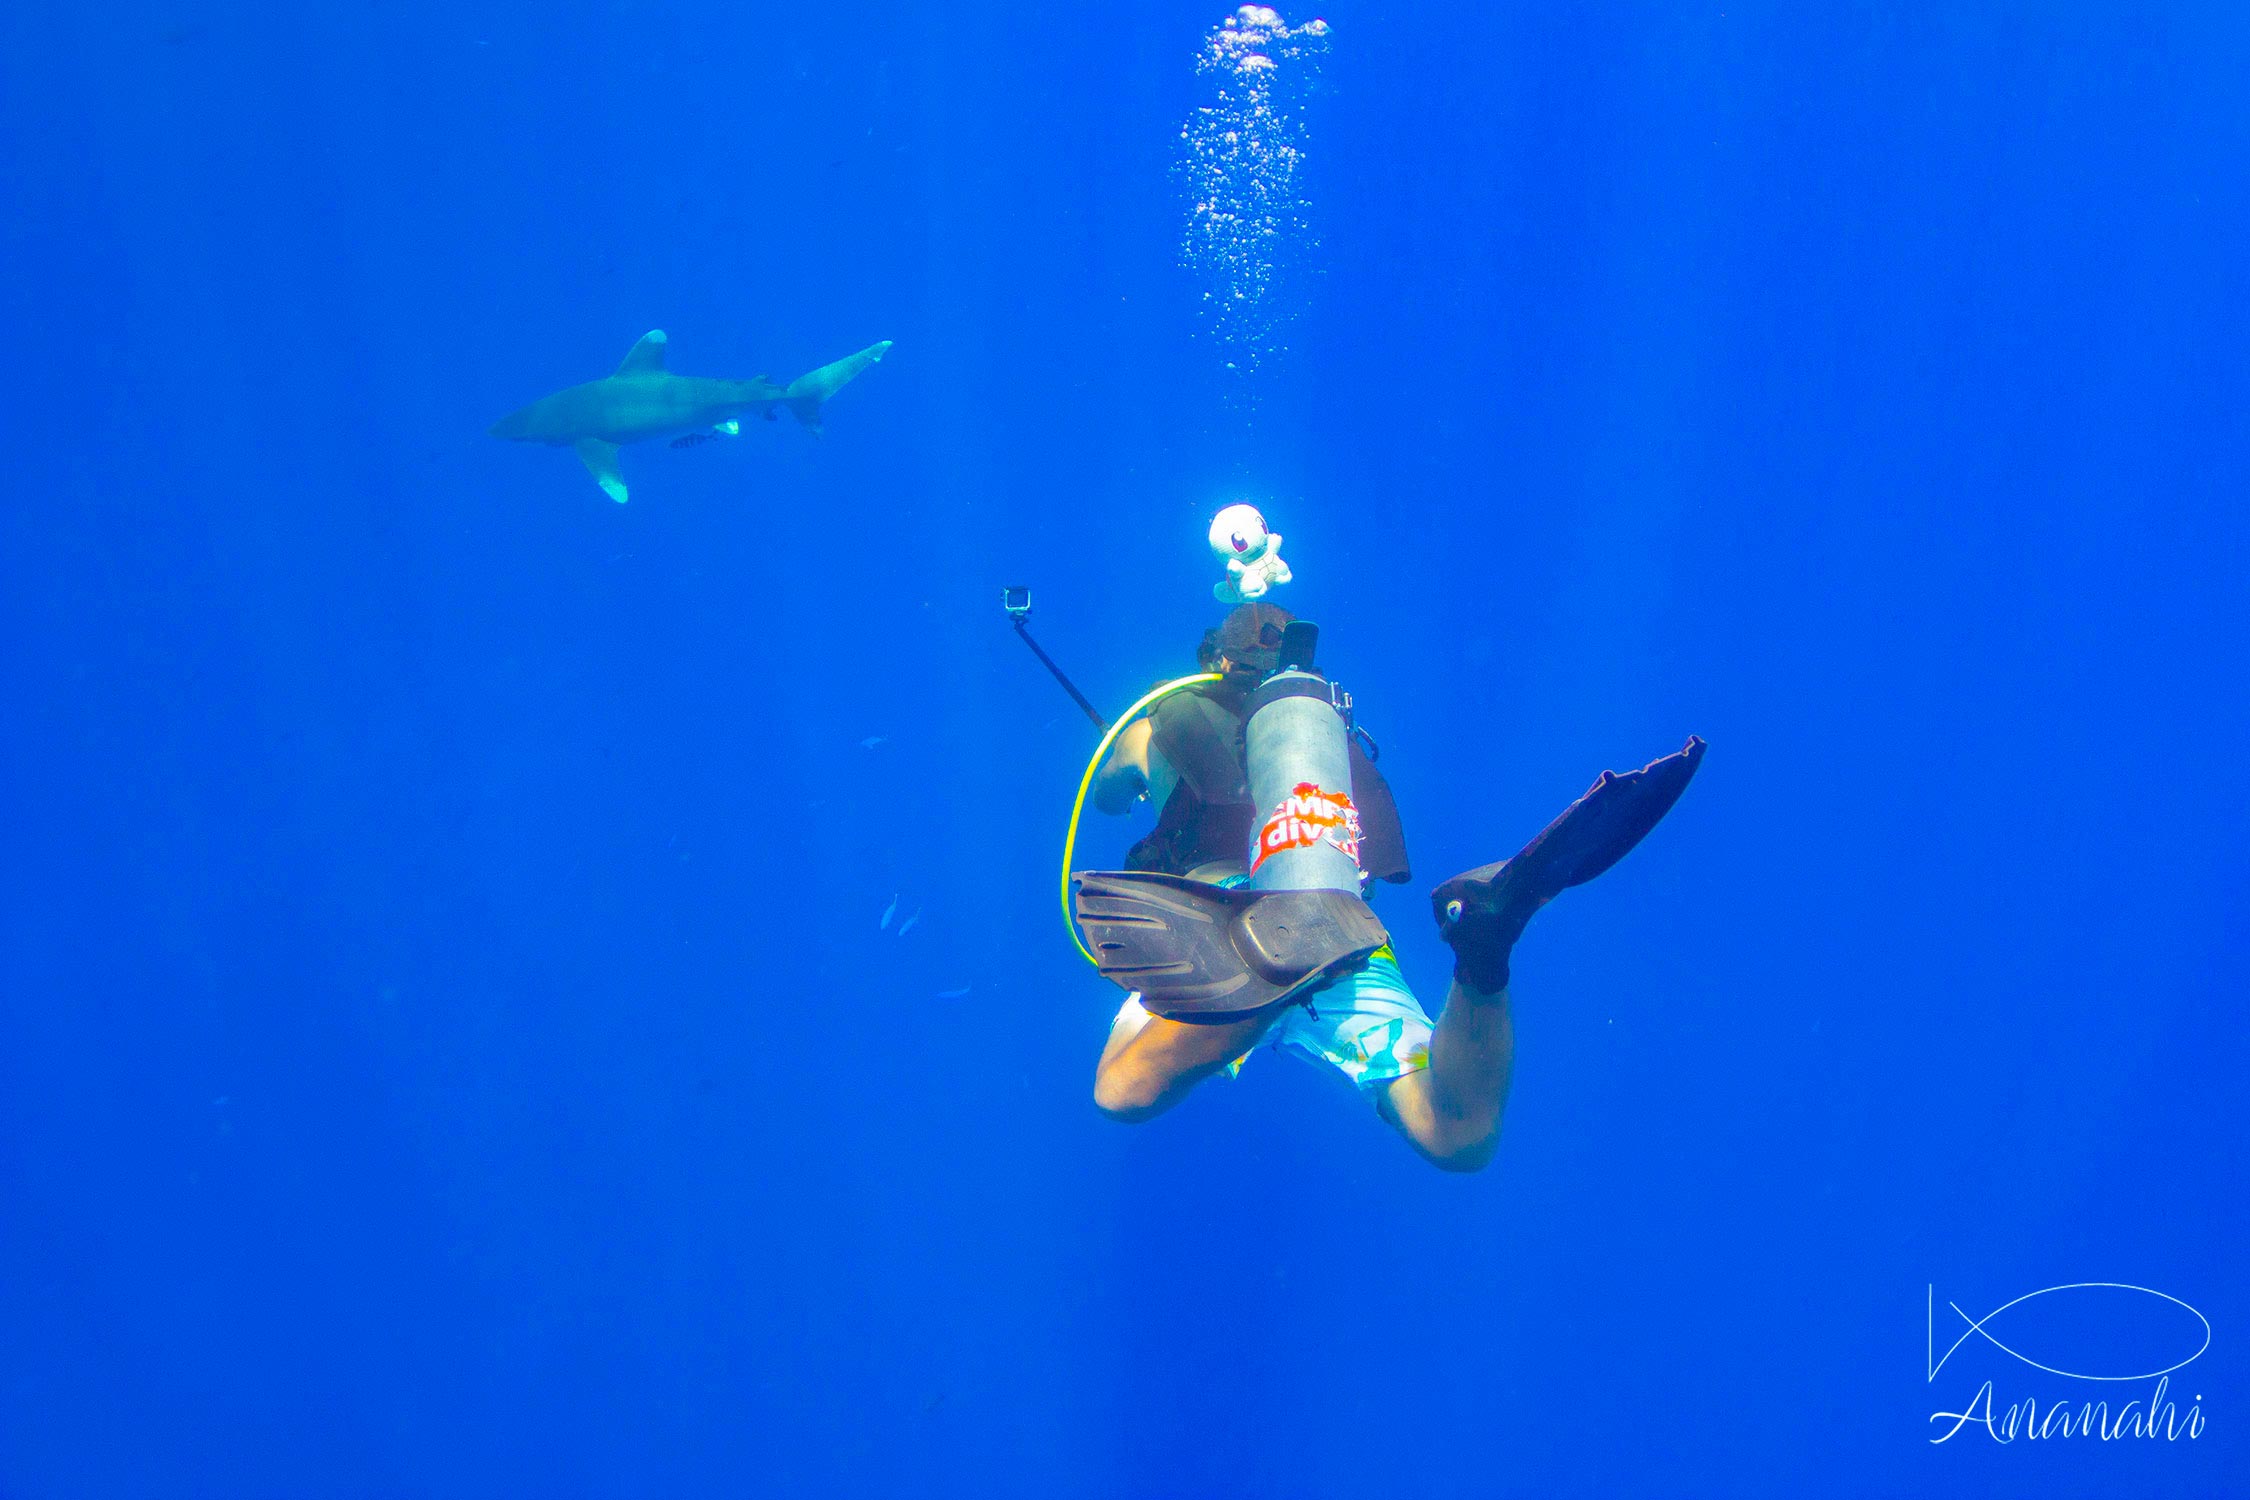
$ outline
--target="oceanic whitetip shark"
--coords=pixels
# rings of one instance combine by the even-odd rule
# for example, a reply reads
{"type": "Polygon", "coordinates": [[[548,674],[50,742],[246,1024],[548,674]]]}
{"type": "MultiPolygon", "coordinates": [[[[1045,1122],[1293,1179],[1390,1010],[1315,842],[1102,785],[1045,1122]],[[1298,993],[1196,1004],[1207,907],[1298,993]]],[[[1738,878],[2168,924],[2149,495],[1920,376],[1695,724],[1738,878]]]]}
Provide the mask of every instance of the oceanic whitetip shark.
{"type": "Polygon", "coordinates": [[[808,430],[820,431],[822,404],[890,349],[892,341],[879,342],[780,386],[764,375],[746,381],[675,375],[666,370],[667,334],[655,329],[639,339],[612,375],[553,393],[500,420],[489,430],[498,438],[573,447],[602,490],[620,505],[629,498],[618,464],[619,445],[669,436],[692,442],[695,435],[735,435],[741,418],[754,414],[773,421],[777,408],[787,407],[808,430]]]}

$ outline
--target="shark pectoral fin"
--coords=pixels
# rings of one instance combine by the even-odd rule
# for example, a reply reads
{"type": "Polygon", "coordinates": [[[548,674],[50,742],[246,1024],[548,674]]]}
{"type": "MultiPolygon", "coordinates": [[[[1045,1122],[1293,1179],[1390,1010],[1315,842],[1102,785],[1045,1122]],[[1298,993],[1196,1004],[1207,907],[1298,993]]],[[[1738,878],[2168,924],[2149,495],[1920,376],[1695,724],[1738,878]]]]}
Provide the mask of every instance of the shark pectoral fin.
{"type": "Polygon", "coordinates": [[[575,450],[598,485],[614,501],[622,505],[628,501],[628,490],[618,465],[618,445],[595,439],[586,439],[575,444],[575,450]]]}
{"type": "Polygon", "coordinates": [[[645,334],[630,350],[614,373],[620,375],[658,373],[664,371],[668,342],[666,333],[661,328],[645,334]]]}

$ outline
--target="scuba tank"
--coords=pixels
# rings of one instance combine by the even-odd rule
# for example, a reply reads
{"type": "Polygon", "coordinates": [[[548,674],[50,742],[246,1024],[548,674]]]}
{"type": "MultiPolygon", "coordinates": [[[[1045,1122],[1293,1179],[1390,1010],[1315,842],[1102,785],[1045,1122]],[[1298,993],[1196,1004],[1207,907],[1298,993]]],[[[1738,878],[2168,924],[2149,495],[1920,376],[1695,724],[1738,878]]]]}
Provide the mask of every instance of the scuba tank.
{"type": "Polygon", "coordinates": [[[1263,682],[1248,701],[1244,732],[1252,802],[1261,817],[1249,851],[1250,887],[1264,891],[1338,890],[1358,896],[1362,888],[1359,815],[1351,797],[1352,780],[1347,721],[1350,697],[1309,667],[1287,664],[1263,682]]]}

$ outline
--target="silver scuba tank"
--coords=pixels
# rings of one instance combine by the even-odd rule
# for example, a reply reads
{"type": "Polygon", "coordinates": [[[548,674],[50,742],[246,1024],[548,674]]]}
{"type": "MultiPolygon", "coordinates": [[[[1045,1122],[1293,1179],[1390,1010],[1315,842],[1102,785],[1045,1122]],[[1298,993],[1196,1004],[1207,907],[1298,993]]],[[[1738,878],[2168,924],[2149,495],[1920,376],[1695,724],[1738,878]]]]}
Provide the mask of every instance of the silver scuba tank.
{"type": "Polygon", "coordinates": [[[1283,667],[1254,691],[1246,707],[1246,758],[1251,799],[1259,817],[1250,848],[1250,889],[1271,891],[1333,890],[1359,895],[1362,891],[1359,816],[1353,802],[1345,694],[1307,664],[1283,667]]]}

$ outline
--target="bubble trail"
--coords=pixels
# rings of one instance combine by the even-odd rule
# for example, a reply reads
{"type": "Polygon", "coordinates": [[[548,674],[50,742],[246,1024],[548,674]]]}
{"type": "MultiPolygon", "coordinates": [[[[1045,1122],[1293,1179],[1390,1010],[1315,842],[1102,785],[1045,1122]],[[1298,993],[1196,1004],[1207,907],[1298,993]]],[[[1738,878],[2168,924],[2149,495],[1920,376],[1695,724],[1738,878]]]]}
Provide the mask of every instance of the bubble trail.
{"type": "Polygon", "coordinates": [[[1317,83],[1319,58],[1327,50],[1330,28],[1318,18],[1293,29],[1269,6],[1244,5],[1209,33],[1197,57],[1196,71],[1206,84],[1206,100],[1182,127],[1179,174],[1188,201],[1182,260],[1197,277],[1207,332],[1221,345],[1231,368],[1247,374],[1282,347],[1279,335],[1296,312],[1293,284],[1318,244],[1301,181],[1306,133],[1298,104],[1317,83]]]}

